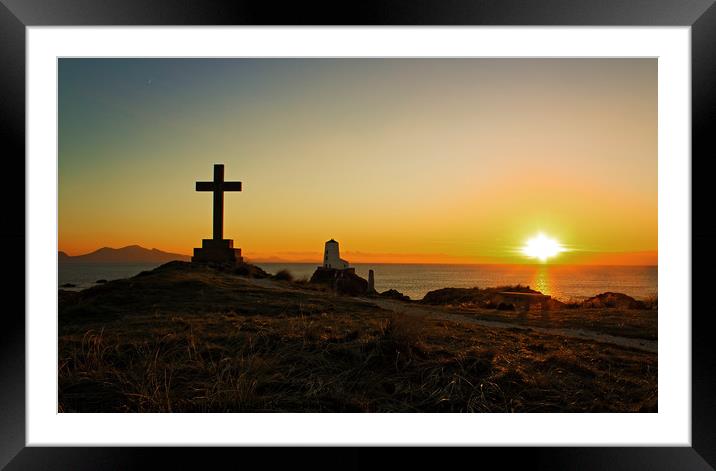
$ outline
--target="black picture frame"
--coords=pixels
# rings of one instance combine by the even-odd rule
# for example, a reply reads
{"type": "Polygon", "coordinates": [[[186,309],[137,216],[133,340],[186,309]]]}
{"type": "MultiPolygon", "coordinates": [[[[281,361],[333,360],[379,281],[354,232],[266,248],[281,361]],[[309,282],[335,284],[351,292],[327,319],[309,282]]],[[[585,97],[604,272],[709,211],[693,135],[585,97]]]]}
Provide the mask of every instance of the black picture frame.
{"type": "MultiPolygon", "coordinates": [[[[26,252],[34,249],[25,246],[25,207],[17,204],[25,184],[25,28],[29,26],[136,25],[455,25],[691,26],[692,108],[692,253],[699,255],[692,258],[692,313],[676,313],[692,317],[692,447],[607,447],[487,448],[452,450],[450,459],[475,464],[498,458],[501,467],[517,465],[555,469],[714,469],[716,463],[716,350],[712,339],[714,322],[705,301],[710,288],[706,270],[715,265],[716,221],[708,212],[714,199],[707,192],[711,178],[707,167],[709,159],[716,155],[716,145],[711,131],[716,113],[716,7],[713,0],[467,0],[417,1],[405,0],[341,2],[250,2],[246,1],[130,0],[0,0],[0,136],[5,180],[1,186],[5,223],[0,225],[0,241],[5,248],[4,261],[15,270],[3,285],[16,302],[25,291],[25,279],[17,270],[26,252]],[[13,181],[23,188],[14,188],[13,181]]],[[[25,296],[17,306],[3,309],[0,333],[0,465],[12,469],[131,469],[157,466],[184,468],[217,466],[226,459],[238,467],[260,458],[262,468],[288,458],[293,467],[361,468],[410,461],[433,467],[445,467],[446,461],[419,449],[410,449],[400,457],[376,457],[373,448],[332,449],[317,461],[309,449],[292,449],[277,453],[253,449],[72,447],[25,447],[25,296]]]]}

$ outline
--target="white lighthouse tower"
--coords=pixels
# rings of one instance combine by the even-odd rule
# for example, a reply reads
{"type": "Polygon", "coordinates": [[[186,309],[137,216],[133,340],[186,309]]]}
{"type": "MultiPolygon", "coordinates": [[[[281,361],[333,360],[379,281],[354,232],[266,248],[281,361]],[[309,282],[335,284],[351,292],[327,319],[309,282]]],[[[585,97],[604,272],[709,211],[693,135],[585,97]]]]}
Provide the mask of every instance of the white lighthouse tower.
{"type": "Polygon", "coordinates": [[[332,239],[325,243],[324,258],[323,268],[334,269],[339,269],[341,270],[349,268],[349,263],[346,261],[340,258],[339,251],[339,246],[338,242],[332,239]]]}

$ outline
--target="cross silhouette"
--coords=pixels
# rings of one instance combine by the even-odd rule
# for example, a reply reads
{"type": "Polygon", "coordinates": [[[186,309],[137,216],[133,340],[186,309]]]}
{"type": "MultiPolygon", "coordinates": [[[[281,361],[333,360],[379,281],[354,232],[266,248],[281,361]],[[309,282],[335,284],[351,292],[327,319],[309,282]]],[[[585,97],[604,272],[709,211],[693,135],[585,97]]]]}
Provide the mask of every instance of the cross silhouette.
{"type": "Polygon", "coordinates": [[[223,239],[223,217],[224,195],[225,191],[242,191],[242,183],[238,181],[228,182],[224,181],[224,164],[214,164],[214,176],[213,181],[203,182],[196,182],[196,191],[209,191],[213,192],[213,240],[219,240],[223,239]]]}

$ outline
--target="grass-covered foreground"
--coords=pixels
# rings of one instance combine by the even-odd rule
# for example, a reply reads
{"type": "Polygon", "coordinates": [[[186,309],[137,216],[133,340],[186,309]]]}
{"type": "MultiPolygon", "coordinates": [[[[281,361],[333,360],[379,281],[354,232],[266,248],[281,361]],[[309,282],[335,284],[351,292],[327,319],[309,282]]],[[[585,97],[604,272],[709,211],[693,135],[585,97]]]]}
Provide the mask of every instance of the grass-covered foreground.
{"type": "Polygon", "coordinates": [[[604,309],[572,309],[529,312],[499,311],[466,306],[425,306],[404,301],[341,297],[306,283],[253,277],[245,267],[237,273],[175,262],[126,280],[117,280],[79,292],[59,291],[59,408],[60,412],[600,412],[656,412],[657,404],[656,310],[604,309]],[[628,344],[620,344],[614,337],[623,332],[628,344]]]}

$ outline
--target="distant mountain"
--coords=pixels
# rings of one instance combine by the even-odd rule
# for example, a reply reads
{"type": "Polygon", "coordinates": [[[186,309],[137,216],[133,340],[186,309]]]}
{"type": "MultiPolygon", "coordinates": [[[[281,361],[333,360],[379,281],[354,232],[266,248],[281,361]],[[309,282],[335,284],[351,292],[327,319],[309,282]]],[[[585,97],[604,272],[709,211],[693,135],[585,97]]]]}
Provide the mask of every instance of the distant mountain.
{"type": "Polygon", "coordinates": [[[126,246],[128,247],[116,248],[104,247],[87,254],[75,256],[71,256],[61,251],[58,252],[58,262],[90,262],[103,263],[120,262],[143,263],[163,263],[174,260],[186,261],[190,261],[190,256],[186,255],[164,252],[157,249],[147,249],[137,245],[126,246]]]}
{"type": "Polygon", "coordinates": [[[246,260],[250,261],[250,263],[283,263],[287,264],[302,263],[321,264],[323,262],[319,259],[300,258],[298,259],[289,259],[276,256],[265,256],[255,258],[245,257],[246,260]]]}

